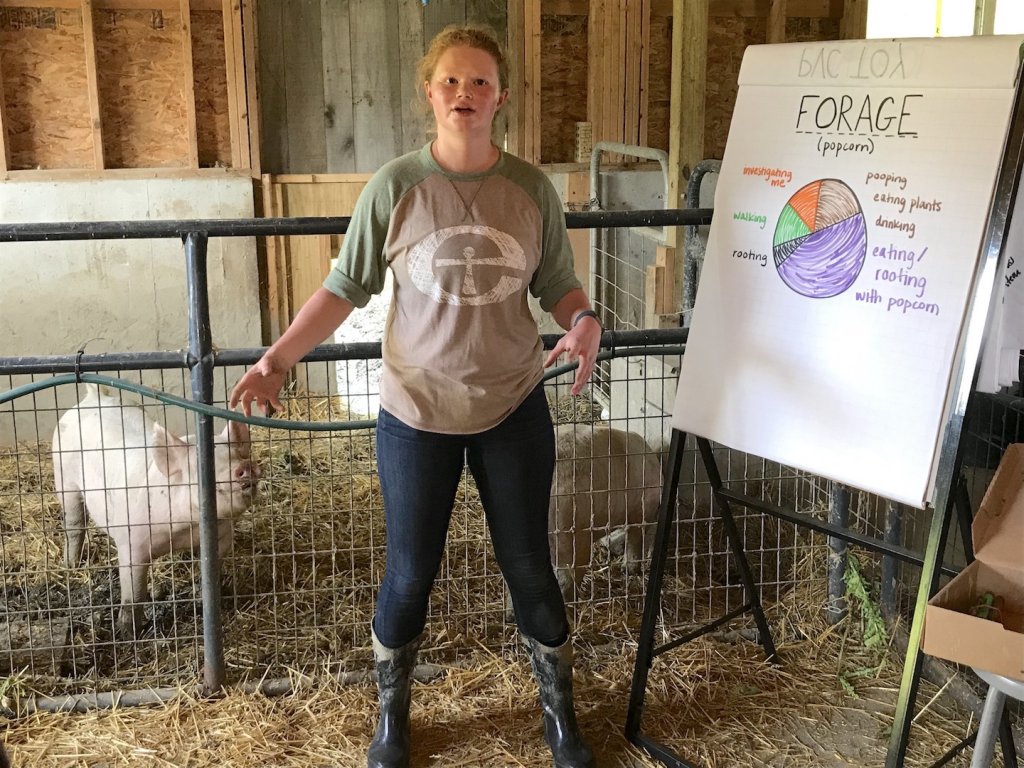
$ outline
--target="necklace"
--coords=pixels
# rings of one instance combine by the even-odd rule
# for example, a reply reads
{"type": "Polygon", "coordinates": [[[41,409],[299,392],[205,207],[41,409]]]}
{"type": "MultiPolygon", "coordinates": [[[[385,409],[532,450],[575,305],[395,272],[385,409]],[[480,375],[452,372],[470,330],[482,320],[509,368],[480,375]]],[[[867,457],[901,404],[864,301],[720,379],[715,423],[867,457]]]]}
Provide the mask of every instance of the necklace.
{"type": "Polygon", "coordinates": [[[453,180],[446,176],[446,178],[462,204],[464,211],[464,215],[461,221],[466,223],[467,220],[475,221],[475,217],[472,212],[473,206],[482,188],[490,177],[486,177],[478,183],[471,197],[468,202],[453,180]]]}

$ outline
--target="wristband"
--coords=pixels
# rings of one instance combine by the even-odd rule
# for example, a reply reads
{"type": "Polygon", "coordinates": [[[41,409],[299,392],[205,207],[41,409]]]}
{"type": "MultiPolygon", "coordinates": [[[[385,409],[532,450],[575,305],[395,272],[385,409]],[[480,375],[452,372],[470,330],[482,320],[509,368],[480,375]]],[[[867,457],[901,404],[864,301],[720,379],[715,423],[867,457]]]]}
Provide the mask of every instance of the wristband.
{"type": "Polygon", "coordinates": [[[595,319],[600,327],[603,329],[598,315],[593,309],[587,309],[579,312],[572,321],[571,329],[576,327],[580,320],[586,317],[591,317],[595,319]]]}

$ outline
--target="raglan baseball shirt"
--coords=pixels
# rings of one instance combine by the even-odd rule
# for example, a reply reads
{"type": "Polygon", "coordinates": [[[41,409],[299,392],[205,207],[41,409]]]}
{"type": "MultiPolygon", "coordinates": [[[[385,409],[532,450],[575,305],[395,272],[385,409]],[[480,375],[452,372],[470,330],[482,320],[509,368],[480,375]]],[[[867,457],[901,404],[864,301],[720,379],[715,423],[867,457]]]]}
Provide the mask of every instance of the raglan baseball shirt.
{"type": "Polygon", "coordinates": [[[323,287],[360,308],[383,289],[386,268],[393,270],[394,286],[382,343],[383,370],[380,388],[381,406],[408,425],[425,431],[467,435],[493,428],[511,413],[542,379],[543,350],[538,330],[528,305],[527,288],[548,312],[568,291],[582,287],[575,274],[561,203],[550,181],[539,169],[503,151],[494,167],[480,174],[454,174],[441,169],[428,146],[387,163],[373,176],[359,197],[335,267],[326,278],[323,287]]]}

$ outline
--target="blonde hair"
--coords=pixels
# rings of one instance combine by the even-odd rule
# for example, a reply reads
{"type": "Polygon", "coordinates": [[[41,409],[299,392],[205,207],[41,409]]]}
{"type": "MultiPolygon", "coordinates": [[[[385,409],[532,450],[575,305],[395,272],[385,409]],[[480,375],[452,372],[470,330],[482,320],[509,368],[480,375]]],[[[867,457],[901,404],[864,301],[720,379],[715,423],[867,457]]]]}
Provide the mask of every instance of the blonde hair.
{"type": "Polygon", "coordinates": [[[493,31],[482,25],[468,24],[447,26],[433,38],[428,49],[419,62],[417,69],[417,88],[420,89],[423,83],[431,79],[441,56],[449,49],[455,47],[472,47],[490,54],[496,62],[499,79],[499,91],[508,88],[508,63],[502,47],[493,31]]]}

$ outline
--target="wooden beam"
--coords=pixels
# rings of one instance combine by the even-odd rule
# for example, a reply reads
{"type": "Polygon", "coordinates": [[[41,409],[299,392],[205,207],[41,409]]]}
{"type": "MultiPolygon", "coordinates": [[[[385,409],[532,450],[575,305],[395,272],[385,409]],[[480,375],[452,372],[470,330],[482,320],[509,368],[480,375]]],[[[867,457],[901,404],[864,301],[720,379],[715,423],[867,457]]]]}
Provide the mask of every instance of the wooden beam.
{"type": "Polygon", "coordinates": [[[373,173],[315,173],[313,174],[267,174],[263,176],[270,179],[273,184],[321,183],[331,183],[368,182],[372,177],[373,173]]]}
{"type": "Polygon", "coordinates": [[[191,15],[190,0],[180,0],[179,5],[181,40],[183,59],[182,85],[186,111],[186,124],[188,147],[188,167],[199,168],[197,123],[195,89],[194,84],[195,80],[191,26],[191,15]]]}
{"type": "Polygon", "coordinates": [[[540,0],[525,0],[523,5],[524,57],[525,86],[524,91],[524,111],[525,143],[523,159],[535,164],[540,162],[541,150],[541,25],[540,0]]]}
{"type": "MultiPolygon", "coordinates": [[[[670,92],[669,177],[668,207],[684,207],[683,193],[692,168],[704,157],[706,66],[709,0],[674,0],[672,36],[672,68],[670,92]]],[[[681,229],[676,227],[665,228],[666,246],[678,249],[681,244],[681,229]]],[[[674,265],[673,284],[683,285],[682,274],[684,258],[677,258],[674,265]]]]}
{"type": "MultiPolygon", "coordinates": [[[[754,17],[767,17],[771,0],[711,0],[709,7],[709,16],[754,17]]],[[[842,18],[844,0],[789,0],[788,16],[794,18],[842,18]]],[[[542,11],[543,15],[574,16],[587,16],[591,0],[543,0],[542,11]]],[[[673,0],[651,0],[651,15],[659,17],[670,17],[673,12],[673,0]]]]}
{"type": "Polygon", "coordinates": [[[84,52],[87,81],[87,87],[91,126],[91,133],[93,148],[93,165],[95,170],[103,170],[105,166],[101,115],[99,98],[94,23],[93,0],[80,0],[80,7],[83,25],[84,52]]]}
{"type": "Polygon", "coordinates": [[[526,139],[525,111],[526,107],[525,65],[525,0],[507,0],[507,37],[506,48],[509,60],[509,100],[506,108],[508,116],[508,126],[507,145],[511,153],[524,158],[526,139]]]}
{"type": "MultiPolygon", "coordinates": [[[[573,253],[574,272],[589,294],[591,290],[590,231],[583,229],[570,229],[568,234],[573,253]]],[[[564,200],[570,210],[582,210],[589,200],[590,192],[590,185],[589,172],[573,172],[565,174],[566,181],[565,185],[564,200]]]]}
{"type": "Polygon", "coordinates": [[[587,24],[588,30],[588,66],[587,89],[587,120],[591,123],[593,144],[603,140],[603,126],[600,121],[602,113],[602,93],[601,86],[603,61],[600,52],[604,43],[603,38],[605,10],[605,0],[588,0],[589,8],[587,24]]]}
{"type": "Polygon", "coordinates": [[[840,36],[844,39],[866,39],[866,33],[868,0],[845,0],[840,26],[840,36]]]}
{"type": "Polygon", "coordinates": [[[611,97],[612,101],[612,107],[610,113],[613,134],[617,141],[625,143],[626,139],[625,121],[628,117],[626,110],[626,66],[628,31],[627,0],[618,0],[616,34],[612,41],[613,71],[611,82],[613,89],[611,97]]]}
{"type": "MultiPolygon", "coordinates": [[[[93,0],[93,7],[97,10],[156,10],[177,12],[179,8],[179,0],[93,0]]],[[[80,8],[80,0],[0,0],[0,7],[19,8],[76,9],[80,8]]],[[[192,0],[192,11],[220,11],[220,0],[192,0]]]]}
{"type": "Polygon", "coordinates": [[[638,127],[638,144],[642,146],[648,146],[649,85],[650,56],[651,0],[642,0],[641,7],[641,25],[640,40],[641,50],[640,77],[638,107],[640,111],[638,127]]]}
{"type": "Polygon", "coordinates": [[[225,56],[225,65],[229,122],[229,134],[231,149],[231,166],[235,168],[245,167],[242,162],[241,139],[242,131],[239,110],[238,77],[235,45],[233,0],[222,0],[221,9],[225,56]]]}
{"type": "Polygon", "coordinates": [[[102,181],[125,180],[162,179],[223,179],[227,177],[233,178],[239,175],[236,171],[226,168],[206,168],[160,167],[158,168],[118,168],[98,170],[84,168],[66,169],[38,169],[10,170],[5,173],[0,173],[0,181],[20,181],[43,182],[68,181],[102,181]]]}
{"type": "Polygon", "coordinates": [[[226,39],[230,31],[234,56],[234,64],[227,64],[227,73],[229,85],[229,98],[233,90],[236,105],[238,125],[238,168],[251,168],[249,133],[247,125],[248,117],[246,86],[246,68],[242,26],[242,17],[241,0],[233,0],[231,4],[230,26],[225,19],[224,35],[226,39]]]}
{"type": "Polygon", "coordinates": [[[640,14],[640,0],[624,3],[625,22],[624,26],[625,32],[624,68],[625,72],[623,122],[623,142],[635,145],[639,142],[639,106],[638,102],[640,94],[639,72],[641,51],[639,22],[640,14]]]}
{"type": "Polygon", "coordinates": [[[770,0],[768,17],[767,34],[766,43],[785,43],[786,36],[787,0],[770,0]]]}
{"type": "Polygon", "coordinates": [[[248,129],[249,165],[253,179],[259,179],[261,174],[259,107],[256,70],[257,66],[257,16],[254,8],[255,0],[242,0],[242,33],[246,98],[245,123],[248,129]]]}
{"type": "Polygon", "coordinates": [[[10,169],[11,163],[11,159],[8,134],[8,124],[5,104],[2,65],[2,56],[0,56],[0,172],[7,173],[10,169]]]}

